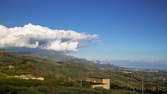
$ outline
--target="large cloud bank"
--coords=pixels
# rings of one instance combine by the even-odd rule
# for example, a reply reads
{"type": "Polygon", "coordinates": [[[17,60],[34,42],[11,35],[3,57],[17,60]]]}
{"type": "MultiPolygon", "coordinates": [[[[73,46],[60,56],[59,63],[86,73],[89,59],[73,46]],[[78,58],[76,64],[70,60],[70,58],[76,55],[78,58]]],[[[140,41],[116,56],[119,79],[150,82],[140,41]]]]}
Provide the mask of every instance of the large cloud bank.
{"type": "Polygon", "coordinates": [[[60,51],[77,51],[82,40],[93,40],[97,38],[97,36],[96,34],[90,35],[82,33],[77,32],[72,30],[54,30],[47,27],[45,27],[38,25],[26,24],[28,25],[26,25],[22,27],[15,27],[9,28],[5,26],[1,25],[0,26],[0,48],[13,47],[22,47],[33,48],[37,48],[49,50],[60,51]]]}

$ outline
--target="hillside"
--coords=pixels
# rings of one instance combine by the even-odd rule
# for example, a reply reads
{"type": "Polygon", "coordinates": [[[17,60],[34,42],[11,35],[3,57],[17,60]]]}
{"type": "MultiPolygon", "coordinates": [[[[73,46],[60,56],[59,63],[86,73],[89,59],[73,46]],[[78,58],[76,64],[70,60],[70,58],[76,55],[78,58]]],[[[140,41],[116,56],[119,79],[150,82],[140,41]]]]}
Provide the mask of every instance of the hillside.
{"type": "MultiPolygon", "coordinates": [[[[141,83],[142,79],[145,83],[144,84],[145,88],[144,89],[146,93],[150,94],[154,94],[155,92],[159,92],[159,94],[165,94],[165,93],[167,89],[166,84],[166,80],[159,79],[157,80],[151,77],[155,77],[155,73],[152,73],[152,75],[147,75],[148,72],[140,71],[138,71],[131,69],[122,68],[114,66],[107,64],[103,64],[95,63],[82,59],[76,59],[65,61],[56,60],[54,61],[37,57],[27,56],[11,53],[1,50],[0,53],[0,72],[1,76],[0,85],[0,91],[2,91],[7,87],[11,87],[8,89],[13,90],[26,89],[30,86],[33,92],[43,92],[39,90],[45,87],[46,91],[50,89],[53,92],[58,89],[60,93],[56,93],[56,94],[79,94],[71,91],[81,92],[81,91],[85,94],[129,94],[127,93],[136,94],[140,94],[141,90],[141,83]],[[85,87],[80,87],[80,83],[78,83],[78,81],[83,80],[87,77],[89,77],[90,76],[103,77],[110,78],[111,80],[111,91],[101,90],[92,89],[85,87]],[[16,79],[10,78],[7,76],[24,75],[30,74],[37,77],[44,77],[45,79],[44,81],[26,80],[21,80],[21,81],[16,79]],[[156,89],[157,85],[159,90],[157,91],[156,89]],[[66,93],[61,93],[62,91],[66,91],[66,93]],[[19,87],[21,86],[25,88],[23,88],[19,87]],[[71,92],[73,93],[68,93],[71,92]]],[[[44,93],[45,94],[55,94],[55,93],[44,93]]],[[[160,73],[166,74],[166,72],[162,72],[160,73]]],[[[28,89],[28,92],[32,91],[28,89]]],[[[21,93],[15,93],[18,94],[23,94],[21,93]]],[[[1,93],[4,94],[6,93],[1,93]]],[[[31,93],[26,93],[29,94],[31,93]]],[[[36,93],[39,94],[41,93],[36,93]]]]}
{"type": "Polygon", "coordinates": [[[76,77],[77,77],[77,74],[80,75],[76,72],[83,73],[81,72],[89,69],[83,66],[85,65],[81,64],[72,64],[72,67],[70,63],[70,62],[65,63],[63,62],[57,62],[49,60],[36,57],[28,56],[24,56],[12,53],[9,53],[4,51],[0,51],[0,56],[1,72],[5,73],[9,75],[29,74],[32,74],[38,76],[43,76],[47,77],[51,76],[52,77],[69,76],[73,76],[74,73],[76,77]],[[9,66],[12,66],[12,68],[9,68],[9,66]],[[73,72],[73,73],[70,73],[70,71],[73,72]]]}

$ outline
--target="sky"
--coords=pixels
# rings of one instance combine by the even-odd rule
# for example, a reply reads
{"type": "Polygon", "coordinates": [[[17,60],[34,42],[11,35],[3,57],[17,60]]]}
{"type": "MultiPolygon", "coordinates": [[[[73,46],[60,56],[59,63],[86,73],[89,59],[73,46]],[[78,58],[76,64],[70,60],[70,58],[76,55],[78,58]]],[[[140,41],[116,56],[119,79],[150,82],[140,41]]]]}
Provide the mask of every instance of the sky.
{"type": "MultiPolygon", "coordinates": [[[[4,26],[8,28],[8,32],[10,32],[9,28],[18,27],[22,27],[21,30],[24,30],[24,25],[32,25],[32,28],[38,29],[42,33],[37,27],[33,27],[33,25],[40,25],[39,29],[40,28],[46,27],[50,29],[47,31],[61,30],[68,31],[67,32],[71,30],[76,33],[82,36],[84,35],[86,39],[84,40],[89,40],[88,37],[89,36],[97,35],[96,38],[94,36],[93,40],[89,41],[85,47],[81,47],[77,49],[77,51],[73,51],[67,54],[78,57],[90,59],[107,60],[119,60],[142,61],[160,61],[167,62],[167,1],[165,0],[0,0],[0,25],[4,26]]],[[[73,42],[78,43],[84,39],[84,38],[73,40],[73,38],[70,38],[67,44],[73,42]]],[[[48,48],[52,48],[54,47],[40,45],[39,47],[48,48]]],[[[76,47],[70,49],[76,50],[76,47]]],[[[39,44],[37,41],[35,45],[39,44]]]]}

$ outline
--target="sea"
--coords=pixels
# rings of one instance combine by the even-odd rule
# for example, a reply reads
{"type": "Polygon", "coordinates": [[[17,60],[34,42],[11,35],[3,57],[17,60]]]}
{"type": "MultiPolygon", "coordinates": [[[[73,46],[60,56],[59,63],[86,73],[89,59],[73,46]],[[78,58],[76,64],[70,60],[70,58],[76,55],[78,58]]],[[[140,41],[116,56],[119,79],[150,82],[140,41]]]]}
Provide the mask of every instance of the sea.
{"type": "Polygon", "coordinates": [[[127,61],[109,61],[111,62],[107,62],[113,65],[119,66],[120,67],[133,68],[138,69],[153,70],[158,70],[167,71],[167,62],[133,62],[129,61],[131,62],[127,61]]]}

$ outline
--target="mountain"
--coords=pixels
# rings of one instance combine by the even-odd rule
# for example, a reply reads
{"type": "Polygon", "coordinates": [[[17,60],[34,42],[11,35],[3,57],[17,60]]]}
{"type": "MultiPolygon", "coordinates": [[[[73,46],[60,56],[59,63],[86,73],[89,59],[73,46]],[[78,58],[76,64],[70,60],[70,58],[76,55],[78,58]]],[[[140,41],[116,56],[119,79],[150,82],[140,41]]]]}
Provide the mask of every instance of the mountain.
{"type": "Polygon", "coordinates": [[[83,64],[79,64],[75,63],[71,64],[71,62],[57,62],[41,58],[29,56],[25,56],[17,54],[11,53],[9,53],[5,51],[0,51],[0,58],[1,68],[1,72],[5,73],[9,75],[14,75],[31,74],[37,76],[44,76],[46,78],[52,77],[55,78],[55,77],[68,76],[74,78],[79,78],[83,76],[78,74],[82,73],[84,75],[88,74],[84,71],[88,71],[88,67],[84,67],[84,65],[83,64]],[[14,67],[11,69],[7,67],[12,66],[14,67]]]}
{"type": "MultiPolygon", "coordinates": [[[[28,94],[79,94],[76,92],[80,92],[82,94],[128,94],[131,92],[135,92],[131,94],[140,94],[141,90],[141,82],[143,79],[144,83],[144,91],[149,94],[154,94],[156,91],[157,83],[158,85],[159,93],[157,94],[166,94],[163,92],[167,92],[166,82],[167,80],[167,76],[165,71],[154,71],[138,70],[119,67],[108,64],[105,64],[97,63],[83,59],[79,59],[74,57],[69,57],[65,55],[61,55],[63,56],[62,61],[58,60],[50,60],[45,58],[23,55],[13,53],[2,50],[0,50],[0,93],[3,94],[7,94],[1,92],[13,91],[20,92],[20,90],[24,91],[26,90],[30,91],[35,90],[32,92],[48,92],[46,93],[25,93],[28,94]],[[87,77],[91,76],[109,78],[111,79],[111,90],[107,91],[90,89],[89,87],[81,87],[79,82],[77,81],[83,80],[87,77]],[[21,75],[28,75],[30,74],[36,77],[44,77],[45,79],[44,81],[26,80],[19,80],[11,78],[9,79],[10,76],[21,75]],[[65,60],[67,59],[65,57],[71,58],[69,60],[65,60]],[[42,91],[40,90],[45,90],[46,88],[46,91],[42,91]],[[57,93],[60,92],[62,93],[57,93]],[[97,93],[92,93],[95,92],[97,93]]],[[[11,93],[14,94],[26,94],[24,93],[11,93]]]]}
{"type": "MultiPolygon", "coordinates": [[[[75,57],[67,55],[63,52],[58,52],[50,50],[35,49],[31,48],[27,48],[21,47],[23,48],[6,48],[2,50],[4,50],[15,53],[24,55],[35,56],[44,58],[49,59],[56,61],[64,61],[79,60],[77,59],[82,60],[80,59],[75,57]]],[[[83,60],[84,60],[86,59],[81,59],[83,60]]]]}
{"type": "Polygon", "coordinates": [[[0,94],[78,94],[80,91],[80,94],[109,94],[107,90],[96,90],[84,88],[81,88],[79,83],[77,81],[86,77],[90,74],[89,69],[89,67],[82,64],[80,64],[69,62],[57,62],[50,60],[36,57],[28,56],[21,55],[9,52],[3,51],[5,50],[0,50],[0,94]],[[43,77],[46,79],[42,81],[38,80],[27,80],[16,78],[15,77],[15,76],[19,76],[22,75],[31,75],[37,77],[43,77]]]}
{"type": "Polygon", "coordinates": [[[100,73],[104,71],[110,70],[111,72],[113,69],[113,73],[115,71],[119,71],[121,70],[119,67],[113,66],[109,64],[102,64],[94,63],[93,61],[89,61],[85,59],[81,59],[65,55],[61,54],[54,53],[50,52],[51,53],[43,52],[30,54],[33,56],[18,55],[20,54],[11,53],[4,51],[1,50],[0,53],[0,60],[2,67],[0,68],[3,68],[2,71],[9,75],[26,74],[32,74],[34,75],[47,77],[49,73],[49,76],[54,77],[67,76],[76,79],[82,79],[86,77],[91,76],[101,75],[100,73]],[[7,68],[12,65],[14,67],[12,70],[7,68]],[[98,74],[98,71],[102,71],[100,72],[98,74]],[[94,72],[95,74],[95,75],[93,74],[94,72]],[[48,59],[51,58],[50,60],[48,59]],[[37,57],[34,57],[35,56],[37,57]],[[44,58],[41,58],[42,57],[44,58]],[[4,70],[5,69],[7,70],[4,70]],[[80,75],[81,74],[83,75],[80,75]]]}
{"type": "Polygon", "coordinates": [[[81,58],[79,58],[72,56],[66,55],[66,54],[62,52],[58,52],[49,50],[36,49],[26,48],[6,48],[3,50],[7,50],[7,51],[15,53],[24,55],[29,56],[39,57],[42,58],[47,59],[58,62],[67,62],[65,63],[69,62],[77,64],[76,63],[92,66],[90,67],[98,68],[104,70],[102,69],[108,70],[112,70],[114,72],[118,72],[123,69],[125,68],[120,68],[120,67],[109,64],[105,63],[107,64],[100,62],[102,61],[93,61],[81,58]]]}

